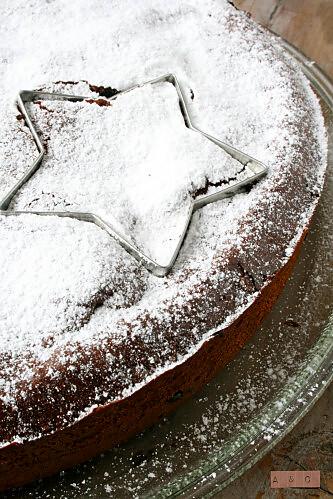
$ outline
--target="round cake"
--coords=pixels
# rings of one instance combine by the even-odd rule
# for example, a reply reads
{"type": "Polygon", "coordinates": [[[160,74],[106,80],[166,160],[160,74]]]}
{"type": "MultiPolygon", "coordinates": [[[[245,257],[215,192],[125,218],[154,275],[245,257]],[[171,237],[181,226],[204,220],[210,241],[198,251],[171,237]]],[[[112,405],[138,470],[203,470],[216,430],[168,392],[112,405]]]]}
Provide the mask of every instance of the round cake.
{"type": "Polygon", "coordinates": [[[6,210],[0,212],[0,240],[2,263],[0,270],[1,307],[0,312],[0,491],[70,467],[128,439],[173,410],[210,380],[239,350],[254,333],[284,287],[305,236],[323,185],[326,162],[326,134],[319,102],[304,75],[276,39],[227,2],[221,0],[93,1],[10,1],[1,8],[2,32],[1,64],[0,199],[19,181],[39,154],[22,109],[15,109],[15,100],[21,89],[86,97],[69,100],[36,99],[25,105],[46,152],[40,167],[17,192],[6,210]],[[202,134],[186,127],[174,86],[168,81],[151,84],[144,83],[169,73],[177,76],[193,124],[200,130],[248,154],[268,166],[267,176],[230,197],[213,202],[194,212],[178,256],[167,276],[156,276],[100,227],[87,221],[58,216],[59,212],[94,213],[112,226],[143,253],[162,264],[169,261],[179,241],[191,202],[242,180],[247,168],[202,134]],[[48,212],[45,217],[31,212],[48,212]]]}

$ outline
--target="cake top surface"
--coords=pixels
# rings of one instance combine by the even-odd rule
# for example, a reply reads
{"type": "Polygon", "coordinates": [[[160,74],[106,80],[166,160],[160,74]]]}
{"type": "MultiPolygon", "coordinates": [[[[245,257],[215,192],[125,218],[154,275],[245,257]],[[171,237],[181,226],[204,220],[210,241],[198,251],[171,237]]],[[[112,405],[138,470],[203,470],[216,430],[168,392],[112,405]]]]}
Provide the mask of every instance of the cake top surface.
{"type": "Polygon", "coordinates": [[[41,168],[13,199],[11,209],[89,210],[100,213],[154,258],[167,258],[172,253],[190,198],[242,174],[242,167],[211,143],[185,127],[173,88],[168,84],[143,87],[110,101],[106,96],[110,87],[121,90],[172,71],[179,79],[195,126],[259,159],[269,167],[269,175],[248,191],[205,207],[195,213],[183,247],[170,276],[162,279],[153,276],[97,226],[75,220],[27,215],[0,217],[0,245],[4,264],[0,269],[1,306],[0,311],[0,403],[4,415],[2,442],[38,437],[42,417],[44,434],[72,423],[95,406],[124,396],[196,351],[207,337],[226,326],[245,310],[272,276],[290,256],[313,211],[323,180],[326,149],[324,123],[317,100],[299,69],[270,36],[225,1],[131,1],[53,2],[33,0],[25,4],[17,0],[5,2],[0,12],[2,26],[0,111],[3,125],[0,130],[0,192],[5,193],[23,173],[37,153],[29,131],[12,103],[20,90],[37,88],[103,99],[111,105],[100,106],[93,103],[44,102],[31,104],[29,109],[48,151],[41,168]],[[35,396],[46,405],[57,398],[48,415],[27,418],[35,396]],[[62,386],[61,394],[55,395],[55,386],[62,386]],[[74,385],[78,395],[68,395],[74,385]],[[18,415],[13,426],[13,413],[18,415]]]}

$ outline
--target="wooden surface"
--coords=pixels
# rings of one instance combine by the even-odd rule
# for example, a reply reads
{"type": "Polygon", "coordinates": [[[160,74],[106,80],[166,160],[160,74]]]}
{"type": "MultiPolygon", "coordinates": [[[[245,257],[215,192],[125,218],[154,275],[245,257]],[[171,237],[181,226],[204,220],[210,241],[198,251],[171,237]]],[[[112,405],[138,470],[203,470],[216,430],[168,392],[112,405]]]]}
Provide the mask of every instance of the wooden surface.
{"type": "MultiPolygon", "coordinates": [[[[333,494],[333,386],[331,386],[308,414],[280,444],[255,466],[216,497],[223,499],[256,499],[331,498],[333,494]],[[271,490],[270,485],[270,470],[313,470],[318,468],[321,472],[321,489],[287,489],[271,490]]],[[[254,19],[276,32],[298,47],[309,57],[318,63],[333,79],[333,0],[233,0],[235,6],[251,13],[254,19]]]]}
{"type": "Polygon", "coordinates": [[[236,7],[251,13],[252,16],[255,20],[268,27],[298,47],[309,57],[316,62],[333,78],[333,0],[234,0],[233,2],[236,7]]]}

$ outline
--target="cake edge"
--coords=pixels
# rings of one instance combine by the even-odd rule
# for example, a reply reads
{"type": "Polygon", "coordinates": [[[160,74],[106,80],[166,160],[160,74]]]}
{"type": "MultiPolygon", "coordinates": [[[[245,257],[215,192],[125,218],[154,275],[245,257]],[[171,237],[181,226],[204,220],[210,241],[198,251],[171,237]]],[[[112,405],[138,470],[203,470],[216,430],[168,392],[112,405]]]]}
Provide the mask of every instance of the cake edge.
{"type": "Polygon", "coordinates": [[[254,334],[282,292],[295,264],[313,217],[313,213],[299,239],[292,255],[260,292],[252,304],[234,321],[219,332],[207,339],[195,353],[183,362],[163,372],[127,397],[93,409],[90,413],[70,426],[35,440],[20,443],[14,442],[0,448],[0,491],[25,485],[35,480],[46,477],[79,464],[117,445],[125,442],[140,432],[154,424],[162,417],[171,413],[179,406],[198,392],[201,388],[215,377],[218,372],[230,362],[254,334]],[[175,397],[179,392],[181,397],[175,397]]]}

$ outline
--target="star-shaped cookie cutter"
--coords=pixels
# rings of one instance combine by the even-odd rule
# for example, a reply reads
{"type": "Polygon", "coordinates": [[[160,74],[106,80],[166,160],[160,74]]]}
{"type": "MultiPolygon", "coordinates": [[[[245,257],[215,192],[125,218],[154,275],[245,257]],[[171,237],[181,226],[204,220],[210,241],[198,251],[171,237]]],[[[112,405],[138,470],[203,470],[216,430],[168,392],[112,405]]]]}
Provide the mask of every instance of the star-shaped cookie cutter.
{"type": "Polygon", "coordinates": [[[111,236],[129,253],[146,267],[153,275],[161,277],[166,276],[173,266],[186,236],[193,213],[205,205],[231,196],[242,191],[245,187],[261,178],[266,174],[268,169],[264,164],[234,147],[223,142],[194,126],[191,120],[180,85],[175,75],[167,74],[143,83],[135,85],[116,94],[108,100],[112,101],[120,95],[140,87],[162,82],[169,82],[175,87],[179,100],[179,104],[186,126],[214,143],[243,165],[248,173],[248,177],[231,185],[222,187],[216,192],[193,199],[189,207],[183,231],[171,259],[167,265],[162,265],[152,259],[124,237],[121,233],[100,217],[92,213],[63,211],[59,212],[55,211],[22,211],[8,210],[11,201],[19,190],[33,175],[40,167],[46,151],[27,111],[26,104],[37,100],[63,100],[75,102],[92,98],[88,97],[49,92],[25,90],[20,91],[17,100],[17,104],[32,135],[37,147],[39,154],[30,167],[26,172],[0,202],[0,215],[9,215],[32,214],[43,216],[50,216],[67,217],[93,223],[103,229],[111,236]]]}

